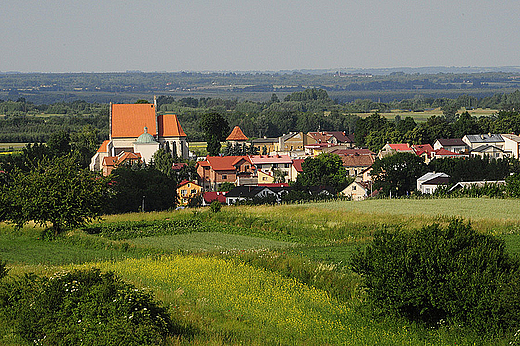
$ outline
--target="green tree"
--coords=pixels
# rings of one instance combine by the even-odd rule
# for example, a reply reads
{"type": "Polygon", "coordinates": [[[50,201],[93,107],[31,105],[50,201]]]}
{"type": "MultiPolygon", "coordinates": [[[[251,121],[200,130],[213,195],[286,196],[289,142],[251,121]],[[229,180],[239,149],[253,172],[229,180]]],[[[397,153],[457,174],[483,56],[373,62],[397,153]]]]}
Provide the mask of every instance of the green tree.
{"type": "Polygon", "coordinates": [[[374,189],[378,189],[382,188],[383,194],[388,195],[390,194],[399,196],[408,194],[415,190],[417,179],[426,172],[426,166],[421,157],[411,153],[397,153],[385,157],[381,159],[377,158],[372,166],[372,170],[371,174],[374,178],[374,189]]]}
{"type": "Polygon", "coordinates": [[[217,156],[220,152],[221,146],[221,142],[224,141],[229,133],[229,125],[226,119],[220,114],[216,112],[212,112],[203,115],[199,122],[199,126],[205,134],[205,138],[207,143],[207,150],[210,156],[217,156]]]}
{"type": "Polygon", "coordinates": [[[102,214],[107,194],[107,187],[105,179],[95,173],[82,169],[77,165],[75,156],[68,155],[51,160],[45,159],[39,162],[36,168],[28,172],[23,172],[19,170],[10,173],[10,181],[5,189],[10,202],[8,208],[9,213],[6,218],[19,227],[32,220],[38,224],[44,226],[50,223],[52,229],[56,235],[68,228],[80,226],[102,214]]]}
{"type": "Polygon", "coordinates": [[[98,130],[90,125],[86,125],[82,130],[78,132],[72,133],[71,143],[71,147],[78,155],[79,163],[81,167],[86,168],[89,166],[91,158],[95,154],[98,147],[98,142],[97,138],[98,134],[98,130]]]}
{"type": "Polygon", "coordinates": [[[434,224],[412,232],[380,230],[374,236],[374,240],[363,250],[354,255],[352,259],[352,269],[363,277],[363,284],[367,291],[369,304],[375,309],[384,313],[396,314],[436,327],[445,323],[454,327],[458,325],[482,333],[490,332],[496,334],[518,328],[520,321],[520,311],[517,306],[520,299],[520,275],[518,259],[510,257],[507,252],[503,240],[474,231],[470,226],[459,220],[453,220],[445,227],[434,224]]]}
{"type": "Polygon", "coordinates": [[[69,132],[62,130],[52,134],[47,142],[47,145],[50,151],[53,156],[62,156],[70,154],[72,148],[70,142],[70,137],[69,132]]]}
{"type": "Polygon", "coordinates": [[[298,175],[296,183],[304,187],[323,186],[329,186],[335,189],[337,192],[343,189],[349,182],[346,170],[343,166],[343,162],[340,156],[336,154],[322,153],[314,158],[310,157],[305,160],[302,164],[302,173],[298,175]]]}

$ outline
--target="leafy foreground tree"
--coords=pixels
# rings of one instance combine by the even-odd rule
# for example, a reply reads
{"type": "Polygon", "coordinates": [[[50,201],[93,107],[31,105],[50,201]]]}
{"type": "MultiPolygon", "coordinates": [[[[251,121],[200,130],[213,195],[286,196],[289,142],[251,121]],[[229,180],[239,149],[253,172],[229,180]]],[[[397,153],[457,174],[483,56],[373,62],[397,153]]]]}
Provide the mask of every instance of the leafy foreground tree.
{"type": "Polygon", "coordinates": [[[107,192],[105,180],[101,176],[84,169],[80,169],[75,158],[71,155],[52,159],[44,159],[39,161],[36,167],[27,173],[19,170],[10,173],[7,184],[3,187],[4,199],[7,203],[5,207],[7,212],[5,218],[19,227],[30,221],[45,227],[49,222],[56,236],[67,228],[80,226],[102,214],[107,192]]]}
{"type": "Polygon", "coordinates": [[[343,165],[342,159],[339,155],[327,153],[323,153],[314,158],[308,157],[302,164],[302,168],[303,172],[297,176],[296,186],[310,187],[317,186],[331,186],[336,192],[340,191],[348,185],[353,180],[348,178],[347,173],[343,165]]]}
{"type": "Polygon", "coordinates": [[[203,115],[199,122],[200,129],[205,133],[205,139],[207,143],[207,151],[210,156],[217,156],[220,152],[221,146],[221,142],[224,141],[229,134],[229,125],[227,120],[223,116],[215,112],[214,112],[203,115]]]}
{"type": "Polygon", "coordinates": [[[477,233],[470,226],[459,220],[454,220],[446,228],[435,224],[410,233],[383,230],[376,233],[373,241],[366,249],[355,254],[352,260],[353,270],[362,276],[368,297],[368,303],[377,311],[403,316],[413,321],[423,322],[432,327],[438,327],[442,325],[457,326],[493,336],[517,330],[520,323],[520,261],[506,254],[504,242],[492,236],[477,233]]]}
{"type": "Polygon", "coordinates": [[[377,158],[372,166],[372,176],[374,176],[374,189],[382,189],[384,195],[402,196],[411,193],[416,187],[416,180],[427,171],[427,167],[422,158],[414,154],[405,152],[386,156],[381,159],[377,158]]]}
{"type": "Polygon", "coordinates": [[[27,274],[23,277],[5,278],[0,285],[0,320],[10,324],[13,332],[31,344],[44,345],[159,345],[164,344],[168,337],[174,334],[179,334],[180,328],[175,326],[166,310],[155,301],[150,293],[137,289],[133,286],[122,281],[112,273],[102,273],[97,269],[85,269],[64,273],[60,273],[50,278],[27,274]]]}

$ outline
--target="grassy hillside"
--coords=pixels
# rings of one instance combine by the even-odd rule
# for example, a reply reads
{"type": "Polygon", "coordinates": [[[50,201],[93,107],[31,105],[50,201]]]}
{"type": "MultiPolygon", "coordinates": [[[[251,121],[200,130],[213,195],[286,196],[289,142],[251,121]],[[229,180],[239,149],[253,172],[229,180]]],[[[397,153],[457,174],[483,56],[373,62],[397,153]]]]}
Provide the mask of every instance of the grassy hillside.
{"type": "MultiPolygon", "coordinates": [[[[56,239],[40,239],[41,228],[29,226],[17,231],[7,225],[0,225],[0,259],[7,260],[11,276],[30,272],[51,275],[61,270],[82,267],[95,267],[114,272],[139,287],[148,287],[167,305],[172,316],[191,332],[181,337],[172,339],[170,344],[303,344],[312,345],[335,344],[401,344],[414,345],[437,344],[506,344],[517,341],[512,335],[499,339],[474,335],[470,332],[443,328],[432,330],[395,318],[374,318],[359,305],[365,296],[359,285],[361,279],[350,270],[348,264],[351,254],[369,241],[374,231],[383,227],[410,231],[434,222],[445,223],[452,217],[460,217],[470,221],[477,230],[503,237],[510,253],[520,253],[520,204],[516,199],[466,199],[382,200],[327,202],[296,205],[224,207],[220,213],[212,213],[207,209],[152,213],[139,213],[107,216],[101,221],[82,230],[76,230],[56,239]],[[157,224],[172,226],[159,228],[157,224]]],[[[20,342],[5,323],[0,330],[0,344],[16,344],[20,342]]]]}

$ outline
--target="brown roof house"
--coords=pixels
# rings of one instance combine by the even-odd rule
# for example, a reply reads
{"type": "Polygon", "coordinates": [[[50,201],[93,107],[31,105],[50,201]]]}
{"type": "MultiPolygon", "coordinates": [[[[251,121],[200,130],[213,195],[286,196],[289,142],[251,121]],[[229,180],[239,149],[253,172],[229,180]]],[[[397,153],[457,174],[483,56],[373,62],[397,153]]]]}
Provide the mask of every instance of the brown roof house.
{"type": "Polygon", "coordinates": [[[200,178],[200,183],[204,190],[217,190],[222,183],[227,182],[237,185],[241,185],[241,180],[249,179],[255,169],[248,156],[207,156],[205,161],[197,161],[197,172],[200,178]]]}
{"type": "Polygon", "coordinates": [[[348,175],[354,177],[362,175],[364,171],[372,166],[374,162],[374,157],[371,155],[365,155],[354,154],[350,155],[340,155],[343,162],[343,165],[347,171],[348,175]]]}

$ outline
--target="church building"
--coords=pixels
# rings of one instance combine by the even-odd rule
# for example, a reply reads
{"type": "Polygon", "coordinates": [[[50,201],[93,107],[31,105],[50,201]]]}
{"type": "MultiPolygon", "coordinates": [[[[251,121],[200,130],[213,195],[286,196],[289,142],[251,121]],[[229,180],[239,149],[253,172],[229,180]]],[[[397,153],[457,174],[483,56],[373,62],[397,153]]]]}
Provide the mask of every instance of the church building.
{"type": "Polygon", "coordinates": [[[110,136],[109,140],[103,142],[97,153],[91,159],[90,169],[94,171],[103,170],[105,161],[117,162],[117,157],[127,152],[139,154],[145,163],[149,163],[153,155],[158,149],[163,148],[180,158],[188,158],[189,154],[186,136],[175,114],[158,115],[156,103],[152,104],[110,104],[110,136]]]}

